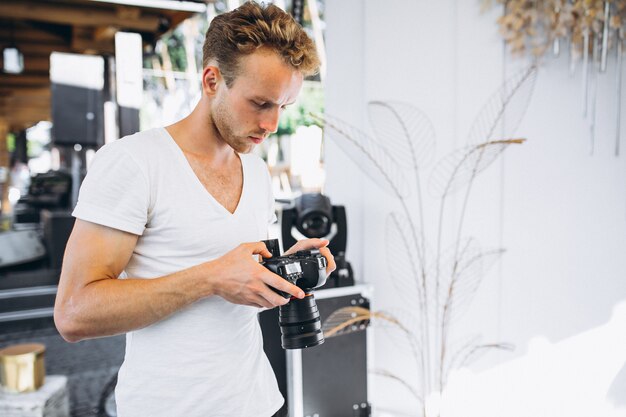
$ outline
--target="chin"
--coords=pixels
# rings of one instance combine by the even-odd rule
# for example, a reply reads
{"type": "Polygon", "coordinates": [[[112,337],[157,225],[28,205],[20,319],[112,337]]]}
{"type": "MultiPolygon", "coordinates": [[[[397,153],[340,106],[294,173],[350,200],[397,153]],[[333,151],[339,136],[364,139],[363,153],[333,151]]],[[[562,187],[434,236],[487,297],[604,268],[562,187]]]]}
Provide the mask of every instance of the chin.
{"type": "Polygon", "coordinates": [[[230,146],[238,153],[245,154],[249,153],[253,150],[255,145],[247,144],[238,144],[235,146],[230,146]]]}

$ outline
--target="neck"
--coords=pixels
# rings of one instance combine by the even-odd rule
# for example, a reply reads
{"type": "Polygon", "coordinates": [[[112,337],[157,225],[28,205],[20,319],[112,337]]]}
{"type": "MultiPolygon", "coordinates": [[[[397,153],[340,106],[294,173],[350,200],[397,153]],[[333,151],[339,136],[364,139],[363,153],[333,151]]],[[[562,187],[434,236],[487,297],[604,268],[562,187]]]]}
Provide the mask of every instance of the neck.
{"type": "Polygon", "coordinates": [[[185,118],[165,128],[178,145],[185,153],[193,155],[218,164],[231,162],[233,158],[237,158],[235,151],[222,139],[213,122],[208,104],[203,100],[200,101],[193,111],[185,118]]]}

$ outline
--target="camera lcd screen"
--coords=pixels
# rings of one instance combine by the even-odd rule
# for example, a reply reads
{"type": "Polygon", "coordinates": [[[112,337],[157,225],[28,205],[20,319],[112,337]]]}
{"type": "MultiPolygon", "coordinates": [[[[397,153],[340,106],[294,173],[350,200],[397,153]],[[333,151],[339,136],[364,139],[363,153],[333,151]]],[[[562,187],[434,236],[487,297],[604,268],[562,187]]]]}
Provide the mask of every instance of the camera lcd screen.
{"type": "Polygon", "coordinates": [[[302,271],[301,267],[299,263],[292,263],[285,265],[285,270],[287,274],[301,273],[302,271]]]}

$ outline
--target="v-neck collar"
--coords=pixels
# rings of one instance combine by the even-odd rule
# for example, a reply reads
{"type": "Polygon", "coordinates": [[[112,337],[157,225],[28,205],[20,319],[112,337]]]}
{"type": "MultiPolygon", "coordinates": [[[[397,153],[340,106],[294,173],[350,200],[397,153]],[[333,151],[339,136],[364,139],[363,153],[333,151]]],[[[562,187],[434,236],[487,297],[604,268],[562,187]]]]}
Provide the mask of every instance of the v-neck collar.
{"type": "Polygon", "coordinates": [[[178,144],[166,129],[164,128],[160,128],[163,136],[169,144],[173,147],[179,161],[183,167],[186,174],[195,184],[195,186],[200,188],[202,192],[206,194],[208,198],[214,205],[218,206],[221,211],[228,216],[235,217],[239,212],[246,195],[246,177],[247,177],[245,157],[237,152],[241,164],[242,174],[242,187],[237,206],[232,213],[217,200],[206,188],[195,173],[183,151],[178,144]]]}

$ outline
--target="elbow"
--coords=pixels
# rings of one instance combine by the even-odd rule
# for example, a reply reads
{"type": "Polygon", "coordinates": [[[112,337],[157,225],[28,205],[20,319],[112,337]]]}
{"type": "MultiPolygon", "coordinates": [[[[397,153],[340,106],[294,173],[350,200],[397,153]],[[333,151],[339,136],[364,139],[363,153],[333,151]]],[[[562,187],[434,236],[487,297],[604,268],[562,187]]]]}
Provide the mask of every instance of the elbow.
{"type": "Polygon", "coordinates": [[[70,343],[75,343],[85,339],[85,335],[77,319],[64,308],[58,305],[55,305],[54,312],[54,322],[57,330],[64,340],[70,343]]]}

